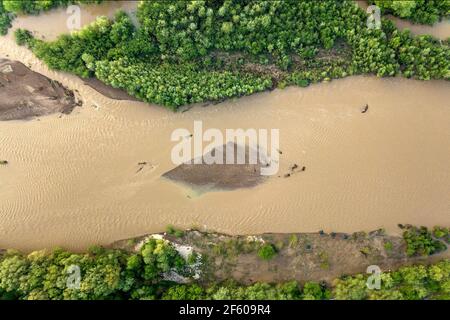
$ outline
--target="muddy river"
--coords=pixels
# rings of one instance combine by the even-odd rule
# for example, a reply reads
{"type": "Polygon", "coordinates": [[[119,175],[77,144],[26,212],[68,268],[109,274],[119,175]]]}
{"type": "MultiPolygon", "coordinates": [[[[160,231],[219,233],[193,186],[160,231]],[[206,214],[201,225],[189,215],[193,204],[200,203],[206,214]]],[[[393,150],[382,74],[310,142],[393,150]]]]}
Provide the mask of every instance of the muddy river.
{"type": "Polygon", "coordinates": [[[234,234],[273,232],[344,231],[372,230],[380,227],[395,232],[398,222],[429,226],[450,224],[450,83],[442,81],[423,82],[398,78],[353,77],[303,88],[292,87],[233,100],[206,107],[199,105],[183,113],[174,113],[161,107],[138,102],[110,100],[73,76],[49,70],[27,50],[16,46],[10,38],[1,38],[0,56],[21,61],[33,69],[79,92],[85,104],[69,115],[53,115],[29,121],[0,122],[0,158],[9,160],[8,166],[0,166],[0,248],[34,249],[59,245],[71,249],[82,249],[94,244],[106,244],[116,240],[163,230],[169,223],[181,227],[197,227],[234,234]],[[280,172],[255,188],[212,192],[200,195],[160,176],[175,167],[171,160],[171,134],[177,127],[192,130],[195,120],[202,120],[205,128],[232,129],[280,129],[280,172]],[[306,171],[284,178],[285,174],[293,164],[307,167],[306,171]],[[361,106],[370,105],[367,113],[361,113],[361,106]],[[140,169],[139,162],[148,162],[144,168],[140,169]]]}

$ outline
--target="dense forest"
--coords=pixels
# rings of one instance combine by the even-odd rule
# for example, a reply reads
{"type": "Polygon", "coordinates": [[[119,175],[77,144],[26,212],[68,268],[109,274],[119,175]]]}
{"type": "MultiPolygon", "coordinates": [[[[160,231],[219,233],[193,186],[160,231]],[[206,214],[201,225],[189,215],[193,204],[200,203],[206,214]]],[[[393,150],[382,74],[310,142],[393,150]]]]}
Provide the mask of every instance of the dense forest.
{"type": "Polygon", "coordinates": [[[432,25],[444,18],[448,18],[450,15],[450,0],[409,0],[405,1],[391,0],[373,0],[368,2],[377,5],[385,13],[390,13],[401,18],[408,19],[415,23],[426,24],[432,25]]]}
{"type": "Polygon", "coordinates": [[[384,19],[380,30],[367,28],[367,15],[352,1],[247,1],[228,0],[224,1],[205,1],[145,1],[140,4],[137,13],[140,25],[137,29],[125,12],[119,12],[113,21],[102,16],[94,23],[71,35],[63,35],[55,42],[45,42],[20,29],[16,33],[18,42],[29,46],[39,58],[45,61],[51,68],[72,72],[83,77],[95,76],[102,81],[114,87],[123,89],[142,100],[175,108],[185,104],[222,99],[249,94],[278,86],[296,85],[305,86],[311,83],[358,74],[375,74],[380,77],[399,75],[425,80],[434,79],[450,79],[450,50],[447,42],[443,43],[429,36],[414,37],[407,31],[399,32],[390,21],[384,19]]]}
{"type": "Polygon", "coordinates": [[[368,289],[366,285],[369,274],[361,274],[353,276],[344,276],[335,280],[331,284],[308,282],[301,285],[295,281],[277,284],[259,283],[245,286],[234,282],[203,284],[195,280],[188,284],[179,284],[171,280],[174,273],[190,279],[196,269],[192,266],[198,263],[198,257],[193,253],[184,259],[172,244],[165,240],[152,239],[145,243],[138,252],[132,252],[113,249],[93,248],[83,255],[57,249],[51,252],[37,251],[27,255],[11,250],[0,256],[0,299],[26,299],[30,300],[49,299],[53,300],[66,299],[76,300],[81,299],[226,299],[306,299],[310,300],[341,299],[450,299],[450,260],[445,260],[430,266],[421,265],[404,267],[396,271],[385,272],[381,274],[381,286],[379,290],[368,289]],[[79,266],[80,278],[78,284],[73,275],[73,266],[79,266]]]}

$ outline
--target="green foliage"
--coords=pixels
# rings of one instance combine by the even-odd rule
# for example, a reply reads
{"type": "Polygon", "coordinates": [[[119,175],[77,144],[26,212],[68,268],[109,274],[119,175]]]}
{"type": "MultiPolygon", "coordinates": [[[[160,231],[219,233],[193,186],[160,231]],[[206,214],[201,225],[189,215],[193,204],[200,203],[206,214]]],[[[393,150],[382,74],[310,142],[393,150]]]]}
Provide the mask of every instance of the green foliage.
{"type": "Polygon", "coordinates": [[[34,40],[32,34],[27,30],[21,29],[17,29],[14,33],[15,39],[18,45],[24,46],[22,45],[32,46],[34,40]]]}
{"type": "Polygon", "coordinates": [[[333,282],[332,296],[336,299],[341,300],[359,300],[363,299],[376,300],[397,300],[446,299],[450,299],[450,260],[444,260],[434,265],[428,266],[414,266],[404,267],[396,271],[384,273],[381,274],[381,286],[380,290],[367,288],[366,283],[368,275],[359,275],[338,279],[333,282]]]}
{"type": "Polygon", "coordinates": [[[301,299],[302,293],[301,289],[296,281],[272,285],[265,283],[257,283],[246,287],[238,285],[234,283],[227,283],[210,287],[206,291],[206,298],[214,300],[288,300],[296,300],[301,299]]]}
{"type": "Polygon", "coordinates": [[[438,239],[441,239],[447,242],[448,243],[450,243],[450,229],[448,228],[436,226],[433,229],[433,236],[438,239]]]}
{"type": "Polygon", "coordinates": [[[448,46],[442,46],[434,39],[430,36],[426,36],[412,37],[408,30],[400,32],[396,30],[392,33],[390,40],[390,46],[395,50],[398,60],[402,67],[401,73],[407,78],[414,77],[422,80],[439,79],[450,79],[450,50],[448,46]]]}
{"type": "MultiPolygon", "coordinates": [[[[161,104],[176,110],[180,105],[209,101],[218,101],[232,97],[247,95],[280,86],[295,85],[304,87],[310,84],[362,73],[375,74],[380,77],[400,74],[424,80],[450,78],[450,50],[447,43],[441,43],[428,36],[414,38],[409,32],[398,32],[390,21],[383,21],[383,30],[371,30],[366,27],[367,15],[350,0],[336,1],[258,1],[254,0],[184,1],[169,0],[165,1],[144,1],[138,7],[138,18],[141,26],[136,30],[128,16],[120,11],[113,22],[104,17],[77,33],[63,36],[53,42],[33,41],[32,50],[52,68],[75,73],[83,77],[95,76],[106,84],[125,90],[130,94],[144,101],[161,104]],[[269,63],[277,70],[264,69],[269,63]]],[[[401,12],[409,10],[404,5],[401,12]]],[[[7,6],[14,6],[14,0],[7,6]]]]}
{"type": "Polygon", "coordinates": [[[271,244],[264,244],[258,251],[258,255],[261,259],[266,260],[270,260],[276,256],[277,252],[276,248],[271,244]]]}
{"type": "Polygon", "coordinates": [[[8,30],[11,26],[11,22],[12,18],[11,14],[4,8],[4,5],[2,0],[0,0],[0,35],[6,35],[8,31],[8,30]]]}
{"type": "Polygon", "coordinates": [[[170,244],[162,240],[150,240],[143,246],[141,252],[133,254],[119,250],[111,250],[100,248],[94,248],[85,254],[75,254],[58,249],[50,253],[43,251],[34,252],[26,256],[18,252],[9,251],[0,260],[0,295],[6,298],[25,299],[31,300],[52,299],[88,300],[127,298],[150,298],[154,296],[154,285],[160,283],[164,273],[171,271],[182,272],[186,262],[170,244]],[[79,266],[81,273],[80,288],[69,288],[67,284],[69,266],[79,266]]]}
{"type": "Polygon", "coordinates": [[[450,0],[376,0],[374,1],[370,1],[381,8],[384,12],[393,14],[402,18],[408,19],[416,23],[427,24],[431,25],[437,22],[441,19],[450,15],[450,0]]]}
{"type": "Polygon", "coordinates": [[[330,292],[328,288],[327,288],[325,284],[320,284],[313,282],[306,282],[303,288],[303,300],[325,300],[330,298],[330,292]]]}
{"type": "Polygon", "coordinates": [[[168,234],[179,238],[184,236],[184,232],[182,230],[178,229],[171,225],[168,225],[166,229],[166,233],[168,234]]]}
{"type": "Polygon", "coordinates": [[[381,290],[368,289],[366,285],[368,274],[362,274],[335,279],[331,288],[324,283],[306,282],[302,288],[296,281],[276,284],[258,283],[246,286],[231,282],[216,284],[205,287],[195,283],[187,284],[178,284],[163,280],[163,274],[169,270],[182,271],[185,263],[170,243],[160,240],[149,240],[139,252],[132,253],[125,251],[99,248],[95,248],[84,254],[74,254],[58,248],[52,252],[38,251],[26,255],[10,250],[0,256],[0,299],[54,300],[132,299],[198,300],[203,299],[221,300],[225,299],[262,300],[287,300],[366,299],[441,299],[446,300],[450,299],[450,261],[446,260],[427,266],[408,266],[395,271],[381,273],[381,290]],[[81,271],[80,288],[67,288],[68,268],[74,265],[79,266],[81,271]]]}
{"type": "Polygon", "coordinates": [[[149,241],[142,247],[141,252],[144,264],[143,269],[144,273],[143,275],[144,279],[149,280],[155,279],[161,274],[169,271],[174,268],[176,271],[181,272],[185,266],[185,261],[171,245],[162,240],[153,240],[153,239],[149,241]]]}
{"type": "Polygon", "coordinates": [[[386,251],[387,252],[391,252],[393,249],[393,243],[391,241],[387,241],[384,243],[384,247],[386,251]]]}
{"type": "Polygon", "coordinates": [[[120,44],[122,40],[125,37],[124,32],[130,32],[128,24],[123,17],[121,11],[117,15],[118,21],[114,23],[105,17],[100,17],[93,23],[82,30],[70,35],[62,35],[57,41],[50,43],[46,43],[40,40],[34,40],[33,50],[36,55],[47,63],[51,68],[71,72],[83,77],[88,77],[93,75],[93,69],[95,69],[95,62],[107,55],[109,50],[120,44]]]}
{"type": "Polygon", "coordinates": [[[204,289],[196,284],[192,285],[176,285],[169,288],[162,296],[162,300],[204,300],[204,289]]]}
{"type": "Polygon", "coordinates": [[[418,227],[409,226],[403,233],[403,237],[407,245],[407,256],[414,256],[421,255],[426,256],[434,254],[444,250],[447,248],[445,244],[439,240],[434,239],[431,232],[425,227],[416,228],[418,227]]]}
{"type": "Polygon", "coordinates": [[[103,82],[116,88],[124,89],[130,94],[144,101],[165,105],[174,109],[182,105],[207,101],[215,101],[242,95],[248,95],[271,87],[273,82],[268,78],[260,77],[245,73],[225,71],[203,71],[193,64],[166,64],[152,65],[144,63],[130,63],[125,60],[121,59],[116,61],[100,61],[96,63],[96,77],[103,82]]]}
{"type": "Polygon", "coordinates": [[[298,244],[299,241],[297,235],[293,234],[292,234],[289,239],[289,247],[292,248],[296,248],[298,244]]]}

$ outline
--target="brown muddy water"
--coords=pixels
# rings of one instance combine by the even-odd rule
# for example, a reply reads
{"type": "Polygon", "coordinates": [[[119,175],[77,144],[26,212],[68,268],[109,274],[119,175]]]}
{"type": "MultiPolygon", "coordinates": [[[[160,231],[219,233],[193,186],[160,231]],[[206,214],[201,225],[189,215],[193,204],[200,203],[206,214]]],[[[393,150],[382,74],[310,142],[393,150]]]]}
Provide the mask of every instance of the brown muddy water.
{"type": "Polygon", "coordinates": [[[10,38],[1,38],[0,56],[21,61],[33,69],[79,93],[84,103],[83,108],[76,108],[71,115],[53,115],[30,121],[0,122],[0,159],[9,160],[8,166],[0,166],[0,247],[29,250],[59,245],[70,249],[81,250],[93,244],[107,244],[117,240],[163,230],[169,223],[182,228],[194,226],[232,234],[248,234],[268,232],[313,232],[318,230],[348,232],[384,228],[395,233],[397,222],[429,226],[450,224],[450,83],[442,81],[423,82],[398,78],[353,77],[303,88],[292,87],[233,100],[207,107],[195,106],[185,113],[174,113],[163,108],[139,102],[111,100],[87,86],[77,77],[49,70],[27,50],[16,46],[10,38]],[[193,129],[194,120],[202,120],[205,128],[232,129],[280,129],[280,177],[276,176],[253,188],[222,192],[211,192],[198,196],[191,190],[160,177],[166,172],[176,167],[171,161],[171,150],[175,143],[170,140],[172,130],[179,128],[193,129]],[[307,167],[306,171],[283,178],[293,164],[307,167]],[[369,111],[363,115],[360,108],[369,103],[369,111]],[[148,162],[141,170],[140,162],[148,162]]]}

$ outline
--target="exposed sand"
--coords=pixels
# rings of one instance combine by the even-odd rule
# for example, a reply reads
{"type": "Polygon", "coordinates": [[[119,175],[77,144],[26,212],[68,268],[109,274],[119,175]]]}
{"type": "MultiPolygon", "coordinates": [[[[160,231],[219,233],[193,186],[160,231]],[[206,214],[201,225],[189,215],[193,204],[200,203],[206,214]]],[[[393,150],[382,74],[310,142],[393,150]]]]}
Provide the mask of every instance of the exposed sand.
{"type": "Polygon", "coordinates": [[[69,114],[76,106],[81,104],[81,102],[77,102],[72,91],[68,90],[58,82],[52,80],[42,75],[32,71],[20,62],[3,59],[0,58],[0,121],[25,119],[57,113],[69,114]]]}
{"type": "Polygon", "coordinates": [[[98,92],[107,97],[116,100],[122,100],[139,101],[134,97],[129,95],[125,90],[117,89],[105,84],[99,80],[95,78],[90,78],[88,79],[82,79],[86,85],[87,85],[94,89],[98,92]]]}
{"type": "MultiPolygon", "coordinates": [[[[261,167],[263,164],[259,161],[252,165],[249,159],[249,147],[230,143],[230,147],[234,149],[234,156],[235,160],[239,148],[245,155],[244,164],[236,164],[236,160],[231,164],[226,164],[227,150],[227,145],[222,145],[222,164],[207,164],[204,160],[204,155],[199,164],[195,164],[195,158],[188,163],[184,163],[173,169],[163,174],[163,177],[182,183],[192,188],[199,193],[210,191],[231,190],[254,187],[268,178],[261,174],[261,167]]],[[[213,155],[218,152],[216,147],[205,155],[213,155]]]]}

